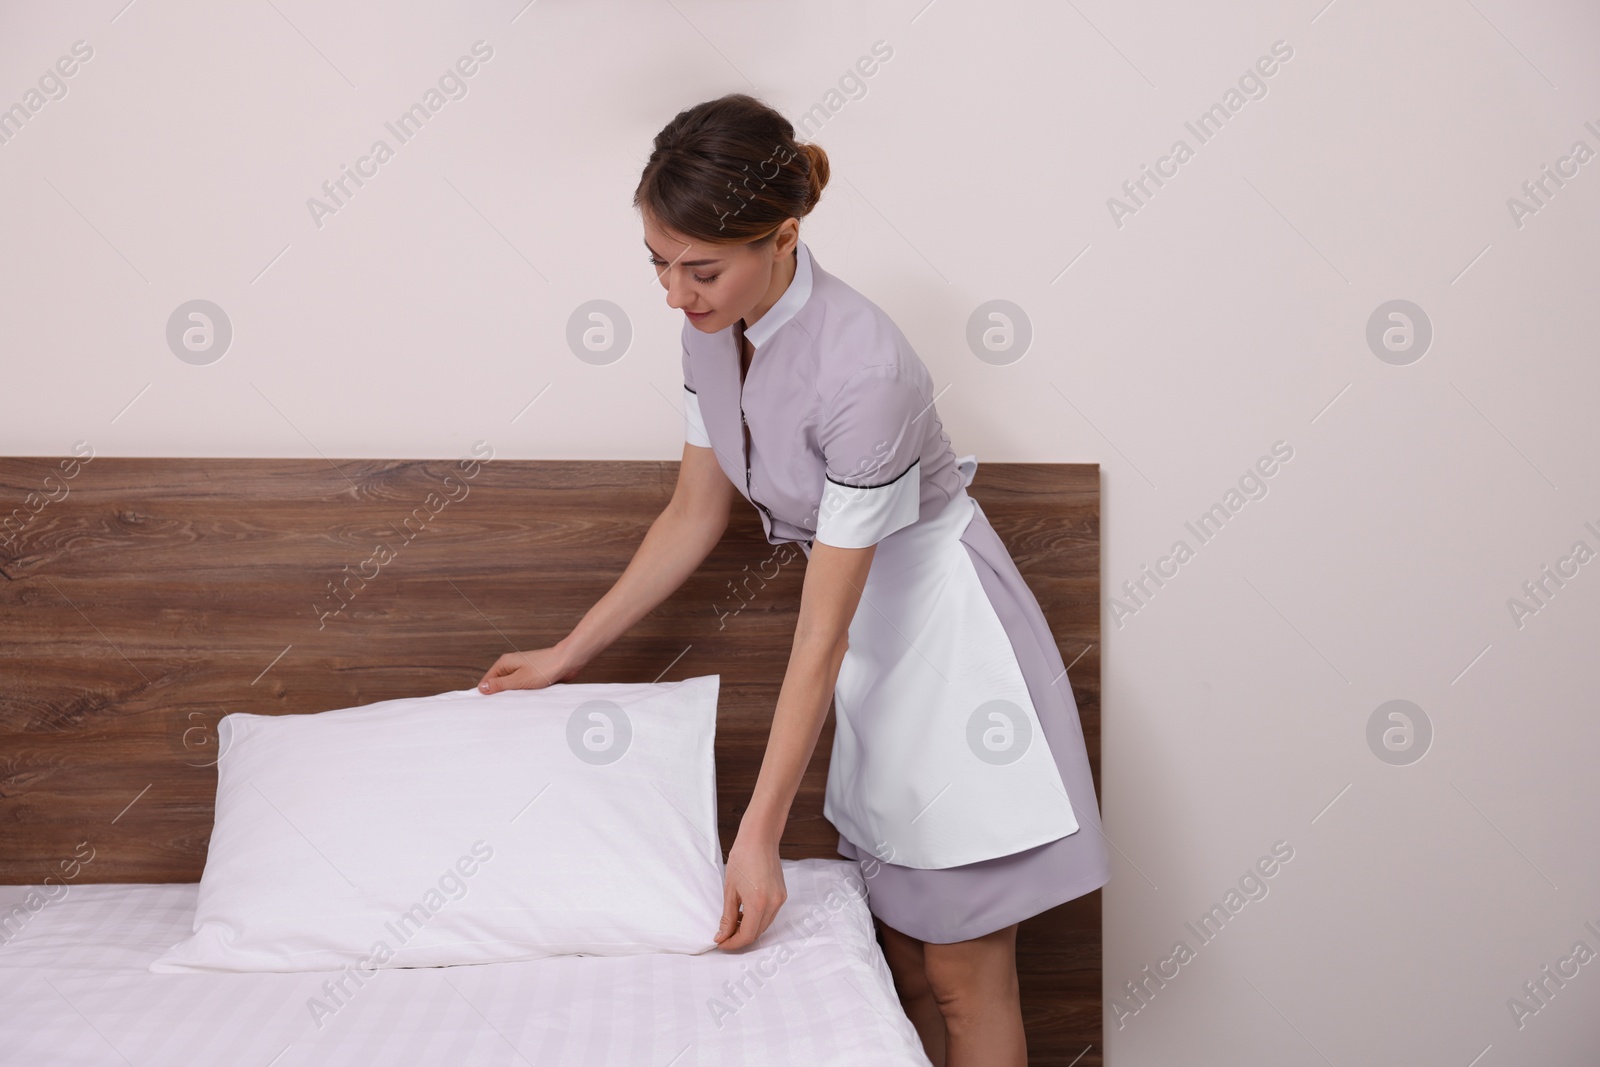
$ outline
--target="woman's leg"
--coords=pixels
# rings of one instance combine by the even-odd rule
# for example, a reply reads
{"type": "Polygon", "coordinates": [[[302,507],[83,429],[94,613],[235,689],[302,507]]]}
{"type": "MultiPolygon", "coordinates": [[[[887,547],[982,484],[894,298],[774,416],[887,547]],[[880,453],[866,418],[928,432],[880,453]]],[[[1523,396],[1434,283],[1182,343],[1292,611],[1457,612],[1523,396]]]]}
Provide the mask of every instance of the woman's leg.
{"type": "Polygon", "coordinates": [[[891,928],[879,919],[876,924],[883,937],[884,954],[891,971],[902,1006],[921,1039],[925,1051],[935,1067],[944,1067],[945,1033],[944,1019],[925,972],[923,942],[891,928]]]}
{"type": "Polygon", "coordinates": [[[1016,923],[981,937],[949,944],[926,943],[922,947],[925,976],[944,1023],[946,1035],[944,1067],[1027,1067],[1026,1040],[1022,1021],[1015,957],[1016,923]]]}

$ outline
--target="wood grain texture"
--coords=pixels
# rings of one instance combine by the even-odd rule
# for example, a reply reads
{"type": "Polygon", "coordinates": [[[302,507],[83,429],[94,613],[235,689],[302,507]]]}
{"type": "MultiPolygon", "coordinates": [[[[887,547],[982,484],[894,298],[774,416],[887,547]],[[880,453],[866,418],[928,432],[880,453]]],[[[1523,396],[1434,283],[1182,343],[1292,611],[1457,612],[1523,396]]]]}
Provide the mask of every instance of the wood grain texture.
{"type": "MultiPolygon", "coordinates": [[[[227,712],[308,713],[471,686],[501,653],[553,644],[612,585],[673,490],[677,462],[487,460],[469,475],[454,461],[99,458],[66,471],[60,459],[0,458],[0,884],[39,884],[87,841],[95,858],[76,873],[76,882],[196,882],[202,872],[212,819],[216,725],[227,712]]],[[[798,547],[767,545],[754,509],[738,504],[729,532],[709,559],[677,592],[586,668],[576,682],[633,682],[721,674],[717,753],[720,833],[729,846],[755,780],[792,640],[805,564],[798,547]]],[[[1042,606],[1070,672],[1098,791],[1100,780],[1099,491],[1094,465],[983,463],[971,488],[1042,606]]],[[[1022,924],[1018,961],[1033,1064],[1101,1064],[1100,894],[1096,891],[1022,924]]],[[[835,857],[836,832],[820,813],[834,722],[830,713],[783,839],[784,857],[835,857]]]]}

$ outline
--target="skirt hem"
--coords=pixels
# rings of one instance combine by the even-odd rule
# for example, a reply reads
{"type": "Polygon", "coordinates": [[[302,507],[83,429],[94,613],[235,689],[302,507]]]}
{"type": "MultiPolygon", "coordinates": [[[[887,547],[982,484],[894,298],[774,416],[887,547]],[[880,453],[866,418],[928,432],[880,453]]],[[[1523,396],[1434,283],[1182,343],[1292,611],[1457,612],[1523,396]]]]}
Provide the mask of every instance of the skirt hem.
{"type": "MultiPolygon", "coordinates": [[[[1108,865],[1085,873],[1066,883],[1024,901],[992,909],[980,917],[955,926],[942,928],[931,922],[913,900],[904,914],[898,914],[892,900],[887,908],[872,892],[873,875],[861,871],[866,885],[869,910],[887,926],[925,943],[946,944],[974,939],[1030,918],[1104,887],[1109,883],[1111,873],[1108,865]]],[[[870,853],[863,852],[841,835],[836,852],[860,866],[871,864],[870,853]]]]}

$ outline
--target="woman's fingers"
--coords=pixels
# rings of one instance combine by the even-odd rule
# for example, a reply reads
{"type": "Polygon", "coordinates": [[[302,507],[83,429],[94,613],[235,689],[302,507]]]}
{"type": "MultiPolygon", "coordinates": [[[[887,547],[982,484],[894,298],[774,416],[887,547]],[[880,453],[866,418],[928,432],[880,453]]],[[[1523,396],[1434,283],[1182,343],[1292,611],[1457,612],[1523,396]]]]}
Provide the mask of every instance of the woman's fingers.
{"type": "Polygon", "coordinates": [[[747,901],[740,916],[738,928],[719,945],[722,949],[731,951],[743,948],[755,942],[759,936],[772,922],[776,913],[776,907],[772,905],[754,906],[747,901]]]}
{"type": "Polygon", "coordinates": [[[478,687],[481,692],[486,693],[498,692],[509,687],[507,683],[513,679],[519,663],[509,655],[502,655],[484,676],[478,687]]]}
{"type": "Polygon", "coordinates": [[[724,893],[724,906],[714,941],[720,946],[736,933],[741,920],[741,897],[734,881],[733,873],[731,869],[725,872],[724,893]]]}
{"type": "Polygon", "coordinates": [[[783,899],[762,895],[759,890],[747,889],[742,891],[734,886],[731,873],[725,888],[725,900],[722,918],[715,939],[720,949],[732,951],[751,945],[773,923],[783,899]]]}
{"type": "Polygon", "coordinates": [[[570,664],[565,656],[550,647],[535,650],[510,652],[502,655],[480,681],[477,688],[484,693],[493,693],[508,689],[535,689],[542,688],[577,673],[582,664],[570,664]]]}
{"type": "Polygon", "coordinates": [[[531,658],[538,653],[513,652],[502,655],[479,683],[480,692],[491,694],[509,689],[521,689],[538,688],[547,683],[531,658]]]}

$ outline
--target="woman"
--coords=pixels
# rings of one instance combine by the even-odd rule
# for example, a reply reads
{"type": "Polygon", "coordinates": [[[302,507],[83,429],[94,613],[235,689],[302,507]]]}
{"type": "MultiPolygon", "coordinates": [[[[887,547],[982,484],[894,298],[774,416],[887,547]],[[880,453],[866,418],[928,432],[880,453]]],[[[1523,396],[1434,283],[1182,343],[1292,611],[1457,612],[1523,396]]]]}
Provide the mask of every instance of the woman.
{"type": "Polygon", "coordinates": [[[931,376],[904,336],[875,304],[820,267],[797,232],[828,180],[828,157],[817,145],[798,145],[788,120],[748,95],[734,94],[682,111],[659,133],[635,195],[650,255],[671,306],[683,311],[686,441],[676,492],[617,583],[555,647],[503,655],[480,683],[485,693],[564,681],[675,590],[720,540],[736,492],[757,507],[770,542],[799,542],[807,558],[797,629],[757,784],[728,857],[720,948],[742,949],[766,929],[786,898],[778,848],[790,806],[832,700],[837,714],[824,813],[840,832],[838,852],[858,863],[902,1001],[935,1064],[1024,1064],[1027,1060],[1014,964],[1018,922],[1104,885],[1110,874],[1086,752],[1066,672],[1042,612],[984,513],[966,492],[976,463],[955,456],[933,405],[931,376]]]}

